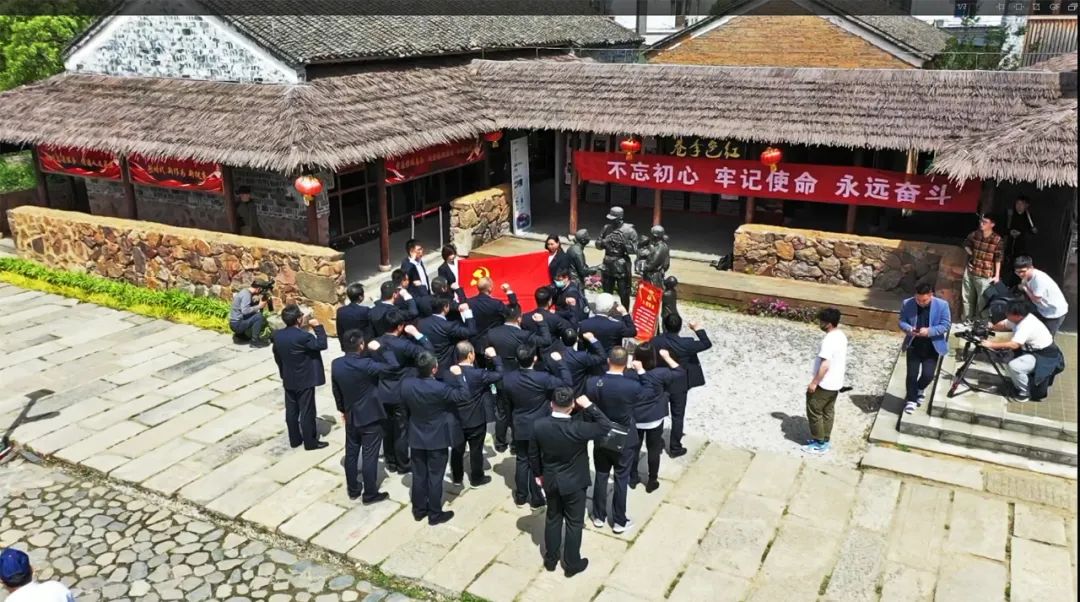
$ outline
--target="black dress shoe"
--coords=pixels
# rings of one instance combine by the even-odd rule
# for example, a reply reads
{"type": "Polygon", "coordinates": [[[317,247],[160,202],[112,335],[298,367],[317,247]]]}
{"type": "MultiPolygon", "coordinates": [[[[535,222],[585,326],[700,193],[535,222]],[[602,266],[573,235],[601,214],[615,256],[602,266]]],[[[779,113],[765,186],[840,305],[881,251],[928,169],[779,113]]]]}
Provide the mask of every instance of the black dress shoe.
{"type": "Polygon", "coordinates": [[[544,567],[546,571],[550,572],[554,572],[558,564],[558,560],[544,560],[544,567]]]}
{"type": "Polygon", "coordinates": [[[234,334],[232,337],[232,342],[235,344],[245,344],[250,343],[250,339],[246,336],[234,334]]]}
{"type": "Polygon", "coordinates": [[[257,339],[253,340],[249,343],[249,347],[254,348],[264,348],[270,346],[270,342],[264,339],[257,339]]]}
{"type": "Polygon", "coordinates": [[[496,452],[501,453],[505,452],[508,448],[508,446],[504,444],[495,444],[494,448],[496,452]]]}
{"type": "Polygon", "coordinates": [[[672,448],[669,452],[669,457],[673,458],[677,458],[687,454],[688,450],[682,447],[677,448],[672,448]]]}
{"type": "Polygon", "coordinates": [[[362,501],[362,505],[368,505],[376,503],[387,500],[389,498],[389,494],[386,492],[379,492],[374,495],[369,497],[365,497],[362,501]]]}
{"type": "Polygon", "coordinates": [[[569,578],[575,576],[575,575],[585,571],[588,567],[589,561],[587,558],[582,558],[580,564],[576,567],[570,567],[563,563],[564,573],[565,577],[569,578]]]}
{"type": "Polygon", "coordinates": [[[291,443],[290,441],[290,447],[294,449],[299,447],[304,444],[300,443],[291,443]]]}
{"type": "Polygon", "coordinates": [[[329,443],[320,441],[315,443],[314,447],[309,447],[305,446],[305,449],[311,451],[325,448],[329,446],[329,443]]]}
{"type": "Polygon", "coordinates": [[[413,512],[413,516],[416,521],[418,522],[423,520],[428,517],[428,515],[426,511],[422,512],[413,512]]]}
{"type": "Polygon", "coordinates": [[[470,478],[470,485],[473,487],[477,487],[488,484],[492,481],[491,477],[486,475],[482,475],[479,479],[474,480],[470,478]]]}
{"type": "Polygon", "coordinates": [[[658,489],[661,486],[657,480],[652,480],[647,484],[645,489],[648,494],[658,489]]]}
{"type": "Polygon", "coordinates": [[[535,502],[530,502],[530,507],[535,510],[538,509],[546,507],[547,505],[546,501],[535,502]]]}
{"type": "Polygon", "coordinates": [[[411,466],[405,466],[401,467],[396,467],[395,470],[398,474],[404,475],[412,473],[411,472],[411,466]]]}
{"type": "Polygon", "coordinates": [[[453,518],[455,513],[452,511],[444,511],[436,514],[429,515],[428,518],[429,526],[433,526],[447,522],[453,518]]]}
{"type": "Polygon", "coordinates": [[[362,497],[362,493],[355,493],[349,492],[348,494],[348,498],[353,501],[362,497]]]}
{"type": "Polygon", "coordinates": [[[631,479],[628,483],[629,488],[634,489],[640,484],[640,480],[636,479],[632,480],[631,479]]]}

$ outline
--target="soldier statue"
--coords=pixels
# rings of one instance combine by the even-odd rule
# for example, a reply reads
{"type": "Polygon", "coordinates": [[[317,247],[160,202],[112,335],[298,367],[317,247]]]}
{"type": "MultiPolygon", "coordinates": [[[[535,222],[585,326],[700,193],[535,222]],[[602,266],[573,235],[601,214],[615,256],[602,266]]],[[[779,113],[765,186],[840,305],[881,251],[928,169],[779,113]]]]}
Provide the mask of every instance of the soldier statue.
{"type": "Polygon", "coordinates": [[[639,271],[642,280],[658,288],[662,287],[666,272],[670,267],[670,250],[664,228],[656,224],[650,231],[650,238],[638,250],[639,271]]]}
{"type": "Polygon", "coordinates": [[[630,256],[638,251],[638,236],[632,224],[624,222],[624,209],[613,205],[606,217],[608,221],[595,244],[597,248],[605,251],[601,270],[602,274],[602,288],[604,292],[618,294],[624,308],[629,308],[630,298],[630,286],[633,266],[630,256]]]}
{"type": "Polygon", "coordinates": [[[591,240],[587,229],[580,229],[572,235],[572,243],[566,252],[568,256],[571,268],[571,280],[583,288],[588,276],[596,271],[596,268],[588,266],[585,255],[585,249],[589,244],[591,240]]]}
{"type": "Polygon", "coordinates": [[[679,315],[677,304],[677,299],[678,295],[677,291],[678,281],[675,276],[667,276],[663,281],[663,292],[662,299],[661,318],[660,322],[663,323],[664,319],[669,315],[679,315]]]}

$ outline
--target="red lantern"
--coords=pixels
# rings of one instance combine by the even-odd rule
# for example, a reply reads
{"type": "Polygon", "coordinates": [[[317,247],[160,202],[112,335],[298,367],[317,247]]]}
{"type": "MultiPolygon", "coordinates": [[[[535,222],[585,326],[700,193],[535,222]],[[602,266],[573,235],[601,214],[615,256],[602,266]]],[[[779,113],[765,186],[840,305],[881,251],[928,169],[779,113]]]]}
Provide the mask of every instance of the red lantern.
{"type": "Polygon", "coordinates": [[[626,155],[626,160],[631,160],[634,154],[641,150],[641,142],[633,137],[629,137],[620,141],[620,148],[626,155]]]}
{"type": "Polygon", "coordinates": [[[492,131],[494,132],[489,132],[483,135],[484,140],[491,143],[493,148],[498,146],[499,141],[502,139],[503,135],[502,131],[492,131]]]}
{"type": "Polygon", "coordinates": [[[314,197],[321,193],[323,189],[323,183],[316,176],[309,174],[304,174],[297,178],[294,183],[295,189],[302,194],[306,205],[310,204],[314,197]]]}
{"type": "Polygon", "coordinates": [[[777,171],[777,166],[782,160],[782,153],[780,149],[773,147],[768,147],[761,153],[760,158],[761,163],[770,167],[770,171],[777,171]]]}

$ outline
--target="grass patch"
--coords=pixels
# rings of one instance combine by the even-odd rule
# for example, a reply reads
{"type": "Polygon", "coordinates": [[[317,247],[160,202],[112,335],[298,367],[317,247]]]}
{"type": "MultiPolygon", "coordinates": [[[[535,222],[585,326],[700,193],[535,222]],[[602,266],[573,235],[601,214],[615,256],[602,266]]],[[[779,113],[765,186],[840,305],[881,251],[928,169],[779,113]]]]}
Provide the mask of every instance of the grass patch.
{"type": "Polygon", "coordinates": [[[51,269],[26,260],[11,258],[0,258],[0,280],[19,287],[63,296],[115,309],[226,333],[230,332],[228,324],[229,303],[214,297],[197,297],[176,289],[156,290],[144,288],[128,283],[87,274],[51,269]]]}
{"type": "Polygon", "coordinates": [[[897,449],[903,452],[910,452],[912,449],[908,446],[904,444],[897,444],[897,449]]]}
{"type": "Polygon", "coordinates": [[[819,588],[819,596],[824,596],[826,592],[831,579],[831,573],[825,576],[819,588]]]}
{"type": "Polygon", "coordinates": [[[30,158],[30,154],[26,152],[13,155],[0,155],[0,193],[29,189],[36,187],[36,178],[30,158]]]}

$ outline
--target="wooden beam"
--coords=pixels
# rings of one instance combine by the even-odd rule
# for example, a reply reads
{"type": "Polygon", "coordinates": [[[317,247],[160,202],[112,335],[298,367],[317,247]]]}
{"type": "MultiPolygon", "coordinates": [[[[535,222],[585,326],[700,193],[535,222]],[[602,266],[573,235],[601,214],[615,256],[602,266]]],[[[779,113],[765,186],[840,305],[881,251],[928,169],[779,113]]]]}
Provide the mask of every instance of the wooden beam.
{"type": "Polygon", "coordinates": [[[745,206],[744,219],[744,223],[749,224],[754,222],[755,204],[755,197],[747,197],[745,206]]]}
{"type": "MultiPolygon", "coordinates": [[[[854,233],[857,220],[858,208],[856,204],[848,204],[847,209],[845,223],[845,233],[854,233]]],[[[856,166],[861,166],[865,162],[863,161],[864,153],[862,149],[858,149],[854,150],[853,163],[856,166]]]]}
{"type": "Polygon", "coordinates": [[[554,203],[557,205],[561,204],[561,188],[564,174],[563,170],[565,165],[563,156],[565,148],[564,134],[561,130],[557,130],[554,134],[555,165],[554,174],[554,203]]]}
{"type": "Polygon", "coordinates": [[[122,156],[120,160],[122,176],[122,186],[124,191],[125,201],[124,217],[134,220],[138,219],[137,202],[134,186],[130,176],[130,170],[126,156],[122,156]]]}
{"type": "MultiPolygon", "coordinates": [[[[378,266],[380,271],[387,271],[391,270],[390,259],[390,237],[388,195],[386,179],[385,159],[378,159],[376,166],[376,183],[379,220],[379,247],[380,257],[378,266]]],[[[485,173],[488,173],[487,165],[485,161],[485,173]]]]}
{"type": "Polygon", "coordinates": [[[569,230],[571,234],[578,230],[578,216],[580,188],[579,175],[571,162],[571,171],[569,209],[569,230]]]}
{"type": "Polygon", "coordinates": [[[36,183],[36,199],[39,204],[46,207],[51,207],[48,189],[46,175],[40,168],[39,156],[36,147],[31,150],[32,161],[36,183]]]}
{"type": "Polygon", "coordinates": [[[662,216],[662,190],[658,188],[654,190],[653,220],[653,226],[660,225],[662,216]]]}
{"type": "Polygon", "coordinates": [[[224,204],[228,232],[235,234],[239,233],[239,225],[237,215],[237,209],[234,192],[233,183],[233,175],[231,167],[222,165],[221,168],[224,204]]]}
{"type": "Polygon", "coordinates": [[[315,245],[319,244],[319,233],[317,209],[318,197],[314,197],[307,205],[306,210],[307,233],[308,243],[315,245]]]}

